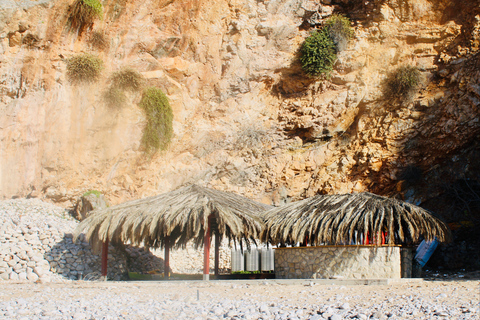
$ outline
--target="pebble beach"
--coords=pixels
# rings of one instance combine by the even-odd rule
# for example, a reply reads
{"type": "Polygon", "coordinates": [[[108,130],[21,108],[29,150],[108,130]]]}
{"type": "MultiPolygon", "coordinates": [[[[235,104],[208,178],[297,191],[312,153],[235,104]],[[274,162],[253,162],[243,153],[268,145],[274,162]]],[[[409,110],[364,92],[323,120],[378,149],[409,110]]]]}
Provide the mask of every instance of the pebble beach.
{"type": "MultiPolygon", "coordinates": [[[[474,273],[474,277],[463,274],[453,277],[446,274],[431,274],[428,279],[401,279],[392,283],[379,284],[372,282],[366,285],[360,281],[354,284],[345,280],[264,280],[194,281],[100,281],[98,277],[80,278],[78,274],[97,274],[99,265],[98,256],[91,253],[87,242],[71,243],[71,233],[77,224],[64,209],[36,200],[17,199],[0,202],[0,319],[228,319],[326,319],[330,320],[351,319],[479,319],[480,287],[479,272],[474,273]]],[[[184,263],[179,259],[179,269],[184,263]]],[[[120,265],[116,270],[121,271],[120,265]]]]}
{"type": "Polygon", "coordinates": [[[173,281],[121,282],[75,281],[59,283],[20,283],[2,282],[0,292],[0,319],[179,319],[308,319],[313,320],[328,319],[333,320],[354,319],[479,319],[478,309],[480,290],[480,281],[428,281],[402,282],[386,285],[346,285],[338,284],[324,285],[306,280],[289,280],[285,283],[278,283],[273,280],[258,280],[254,281],[173,281]]]}

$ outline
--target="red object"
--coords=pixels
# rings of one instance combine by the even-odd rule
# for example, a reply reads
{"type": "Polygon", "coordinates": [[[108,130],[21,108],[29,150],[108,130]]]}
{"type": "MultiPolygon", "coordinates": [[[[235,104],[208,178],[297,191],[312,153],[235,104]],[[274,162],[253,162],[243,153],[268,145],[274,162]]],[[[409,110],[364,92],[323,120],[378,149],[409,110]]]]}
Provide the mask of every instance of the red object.
{"type": "Polygon", "coordinates": [[[364,241],[364,245],[368,245],[369,243],[369,233],[368,231],[366,235],[363,236],[365,236],[364,241]]]}
{"type": "Polygon", "coordinates": [[[169,237],[167,236],[165,237],[164,260],[164,279],[168,279],[169,277],[169,272],[170,268],[169,267],[169,247],[170,249],[169,237]]]}
{"type": "Polygon", "coordinates": [[[307,246],[308,244],[308,235],[306,235],[303,243],[303,246],[307,246]]]}
{"type": "Polygon", "coordinates": [[[206,233],[204,239],[204,271],[203,269],[204,278],[209,275],[209,265],[210,247],[210,243],[211,221],[209,216],[208,220],[207,224],[208,224],[206,233]]]}
{"type": "Polygon", "coordinates": [[[109,244],[108,238],[103,242],[102,249],[102,265],[101,270],[102,276],[106,277],[107,275],[108,254],[108,242],[109,244]]]}
{"type": "Polygon", "coordinates": [[[382,245],[386,244],[385,243],[386,233],[384,232],[381,233],[382,237],[382,245]]]}

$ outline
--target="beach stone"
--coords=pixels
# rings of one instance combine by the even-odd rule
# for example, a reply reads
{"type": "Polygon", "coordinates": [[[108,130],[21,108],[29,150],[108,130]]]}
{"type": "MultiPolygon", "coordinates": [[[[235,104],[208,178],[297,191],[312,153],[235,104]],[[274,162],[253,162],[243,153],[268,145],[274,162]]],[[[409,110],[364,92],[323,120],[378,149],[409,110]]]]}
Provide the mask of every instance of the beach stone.
{"type": "Polygon", "coordinates": [[[9,276],[9,279],[12,280],[18,281],[19,280],[19,276],[16,272],[12,271],[9,276]]]}
{"type": "Polygon", "coordinates": [[[333,314],[330,318],[330,320],[343,320],[343,317],[338,314],[333,314]]]}

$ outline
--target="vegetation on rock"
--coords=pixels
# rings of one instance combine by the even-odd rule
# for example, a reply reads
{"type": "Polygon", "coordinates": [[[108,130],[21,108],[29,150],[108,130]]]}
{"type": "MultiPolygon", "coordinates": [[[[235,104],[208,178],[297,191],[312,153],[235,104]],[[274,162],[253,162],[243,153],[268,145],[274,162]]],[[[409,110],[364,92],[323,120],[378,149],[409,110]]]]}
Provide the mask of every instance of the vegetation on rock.
{"type": "Polygon", "coordinates": [[[109,45],[108,40],[104,33],[99,31],[95,31],[93,32],[92,32],[88,40],[88,43],[95,49],[102,51],[108,49],[109,45]]]}
{"type": "Polygon", "coordinates": [[[173,117],[173,113],[166,96],[160,89],[153,87],[149,87],[144,90],[142,98],[140,102],[140,107],[145,110],[146,113],[147,123],[144,129],[142,140],[142,145],[147,153],[151,153],[160,150],[165,150],[170,142],[173,135],[173,129],[172,125],[173,117]]]}
{"type": "Polygon", "coordinates": [[[29,33],[27,35],[23,37],[22,42],[22,44],[27,46],[30,49],[32,49],[36,47],[40,41],[40,38],[36,35],[29,33]]]}
{"type": "Polygon", "coordinates": [[[102,5],[99,0],[76,0],[73,5],[69,8],[68,21],[69,26],[71,30],[78,31],[81,33],[86,29],[91,27],[96,19],[98,18],[102,19],[103,15],[103,9],[102,5]]]}
{"type": "Polygon", "coordinates": [[[397,99],[404,100],[413,96],[418,89],[420,85],[421,77],[420,71],[416,67],[410,66],[404,66],[397,69],[388,76],[384,84],[384,94],[386,98],[391,99],[397,99]]]}
{"type": "Polygon", "coordinates": [[[327,30],[328,34],[333,41],[336,47],[337,52],[344,51],[347,47],[348,43],[352,38],[354,34],[353,28],[350,25],[350,20],[346,17],[342,15],[334,14],[325,22],[325,29],[327,30]]]}
{"type": "Polygon", "coordinates": [[[90,190],[86,192],[82,195],[82,197],[86,197],[92,194],[94,194],[97,198],[101,196],[101,192],[100,192],[96,190],[90,190]]]}
{"type": "Polygon", "coordinates": [[[103,98],[108,107],[115,108],[120,108],[124,106],[126,102],[126,96],[123,90],[120,89],[113,86],[110,86],[103,94],[103,98]]]}
{"type": "Polygon", "coordinates": [[[67,77],[69,81],[75,84],[86,82],[94,82],[98,80],[100,76],[103,69],[103,61],[98,57],[94,55],[86,53],[78,54],[67,60],[67,77]]]}
{"type": "Polygon", "coordinates": [[[309,75],[315,77],[323,75],[328,75],[333,70],[333,66],[336,59],[336,53],[335,44],[324,28],[323,30],[313,32],[305,41],[302,46],[300,60],[303,70],[309,75]]]}
{"type": "Polygon", "coordinates": [[[143,76],[139,72],[129,68],[127,68],[115,72],[109,77],[113,87],[123,90],[135,91],[139,90],[143,87],[145,80],[143,76]]]}

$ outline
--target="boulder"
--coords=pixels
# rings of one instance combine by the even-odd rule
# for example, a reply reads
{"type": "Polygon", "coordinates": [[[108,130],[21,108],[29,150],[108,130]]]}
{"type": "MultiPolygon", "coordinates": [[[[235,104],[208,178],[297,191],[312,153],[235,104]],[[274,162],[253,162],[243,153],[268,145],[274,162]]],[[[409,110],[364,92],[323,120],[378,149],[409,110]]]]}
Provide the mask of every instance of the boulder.
{"type": "Polygon", "coordinates": [[[81,221],[85,219],[92,210],[105,208],[109,206],[108,202],[102,194],[94,193],[88,193],[79,198],[75,206],[74,211],[74,216],[77,220],[81,221]]]}

